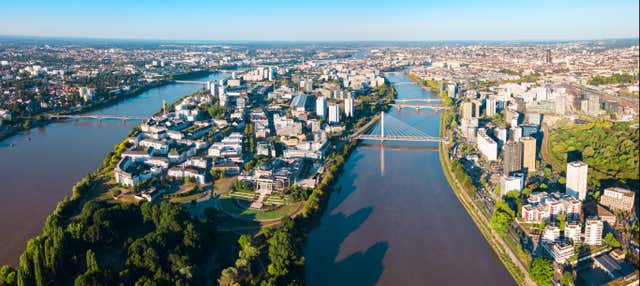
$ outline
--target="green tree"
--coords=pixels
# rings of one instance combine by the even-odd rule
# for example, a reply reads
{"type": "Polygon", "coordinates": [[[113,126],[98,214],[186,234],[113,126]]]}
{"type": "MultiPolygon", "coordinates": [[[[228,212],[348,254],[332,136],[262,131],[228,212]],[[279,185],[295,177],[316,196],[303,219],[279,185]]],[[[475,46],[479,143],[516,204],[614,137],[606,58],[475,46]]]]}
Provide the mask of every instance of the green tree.
{"type": "Polygon", "coordinates": [[[604,239],[605,243],[609,246],[613,248],[617,248],[621,247],[621,245],[620,243],[611,232],[609,232],[605,235],[604,239]]]}
{"type": "Polygon", "coordinates": [[[541,286],[551,286],[552,284],[551,279],[553,275],[553,265],[552,261],[546,258],[540,257],[536,257],[532,262],[529,272],[531,276],[532,280],[541,286]]]}
{"type": "Polygon", "coordinates": [[[570,271],[564,271],[561,280],[562,285],[565,286],[569,286],[573,285],[574,281],[573,276],[570,271]]]}
{"type": "Polygon", "coordinates": [[[510,225],[514,217],[514,212],[509,207],[506,202],[502,201],[498,201],[494,208],[493,214],[491,218],[491,225],[500,235],[505,236],[507,233],[510,225]]]}

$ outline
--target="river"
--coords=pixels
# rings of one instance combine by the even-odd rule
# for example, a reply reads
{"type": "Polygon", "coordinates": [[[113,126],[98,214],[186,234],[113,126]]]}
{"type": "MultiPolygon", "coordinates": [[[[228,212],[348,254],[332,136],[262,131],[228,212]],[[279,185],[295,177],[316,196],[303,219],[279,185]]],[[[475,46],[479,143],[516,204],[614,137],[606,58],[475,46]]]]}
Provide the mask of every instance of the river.
{"type": "MultiPolygon", "coordinates": [[[[138,121],[104,120],[85,119],[56,122],[9,138],[0,143],[0,219],[0,265],[7,264],[16,265],[28,239],[40,233],[46,217],[54,210],[58,202],[71,193],[72,186],[88,173],[96,169],[110,150],[128,134],[131,129],[141,122],[138,121]]],[[[175,83],[151,89],[137,96],[91,113],[110,115],[120,115],[146,117],[150,116],[161,109],[163,100],[169,104],[181,97],[201,89],[204,85],[175,83]]],[[[207,77],[192,79],[198,81],[217,80],[229,76],[223,73],[215,73],[207,77]]]]}
{"type": "MultiPolygon", "coordinates": [[[[344,172],[339,179],[318,226],[310,232],[304,251],[306,264],[305,272],[307,285],[515,285],[515,281],[496,256],[452,191],[442,171],[435,143],[399,143],[385,142],[384,146],[371,142],[357,147],[344,166],[344,172]]],[[[418,112],[414,109],[392,110],[389,114],[434,136],[439,135],[439,115],[429,111],[418,112]]],[[[414,83],[401,73],[391,73],[386,76],[396,87],[399,98],[430,98],[435,97],[414,83]]]]}

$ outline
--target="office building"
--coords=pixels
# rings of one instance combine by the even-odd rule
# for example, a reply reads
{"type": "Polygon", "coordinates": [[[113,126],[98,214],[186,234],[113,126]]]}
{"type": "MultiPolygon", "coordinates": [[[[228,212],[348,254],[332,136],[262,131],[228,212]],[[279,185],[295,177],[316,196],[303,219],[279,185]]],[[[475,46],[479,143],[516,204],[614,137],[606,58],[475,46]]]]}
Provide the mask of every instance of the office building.
{"type": "Polygon", "coordinates": [[[458,87],[456,83],[452,83],[454,84],[449,84],[447,88],[447,93],[450,98],[456,98],[457,96],[458,91],[458,87]]]}
{"type": "Polygon", "coordinates": [[[600,199],[601,204],[612,209],[619,210],[627,212],[632,212],[635,198],[635,192],[630,190],[617,187],[611,187],[605,189],[600,199]]]}
{"type": "Polygon", "coordinates": [[[522,164],[523,144],[520,142],[514,141],[510,141],[504,145],[503,150],[503,171],[504,175],[509,176],[513,172],[520,171],[522,168],[522,164]]]}
{"type": "Polygon", "coordinates": [[[588,165],[581,161],[575,161],[567,164],[566,178],[566,193],[581,201],[585,199],[587,193],[588,165]]]}
{"type": "Polygon", "coordinates": [[[476,143],[477,141],[477,146],[480,151],[485,157],[489,161],[496,161],[498,156],[497,157],[498,151],[498,144],[491,138],[486,134],[486,129],[478,129],[477,134],[476,143]]]}
{"type": "Polygon", "coordinates": [[[328,122],[331,123],[339,123],[340,121],[340,109],[338,104],[334,103],[329,103],[328,106],[328,122]]]}
{"type": "Polygon", "coordinates": [[[344,108],[345,116],[348,117],[353,117],[354,113],[354,98],[349,95],[344,101],[344,108]]]}
{"type": "Polygon", "coordinates": [[[326,118],[327,114],[327,101],[326,97],[321,96],[323,97],[318,97],[316,100],[316,114],[318,117],[323,119],[326,118]]]}
{"type": "Polygon", "coordinates": [[[549,49],[546,50],[546,55],[545,60],[547,64],[552,64],[551,50],[549,49]]]}
{"type": "Polygon", "coordinates": [[[536,139],[532,137],[523,137],[519,140],[523,145],[523,168],[527,169],[529,173],[535,172],[536,168],[536,139]]]}
{"type": "Polygon", "coordinates": [[[596,217],[586,218],[585,224],[584,239],[584,244],[589,245],[602,245],[603,222],[598,218],[596,217]]]}

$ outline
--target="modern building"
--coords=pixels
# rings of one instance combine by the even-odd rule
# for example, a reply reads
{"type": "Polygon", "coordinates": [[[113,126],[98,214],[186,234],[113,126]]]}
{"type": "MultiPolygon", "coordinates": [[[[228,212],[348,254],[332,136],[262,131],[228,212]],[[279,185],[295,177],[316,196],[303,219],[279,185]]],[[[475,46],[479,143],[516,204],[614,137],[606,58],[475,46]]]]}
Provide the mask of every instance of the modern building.
{"type": "Polygon", "coordinates": [[[560,241],[552,243],[547,243],[543,244],[544,247],[548,252],[555,262],[559,264],[563,264],[567,262],[575,253],[574,246],[566,241],[560,241]]]}
{"type": "Polygon", "coordinates": [[[486,129],[478,129],[477,136],[477,146],[480,151],[485,157],[488,161],[496,161],[498,156],[498,144],[491,138],[486,134],[486,129]]]}
{"type": "Polygon", "coordinates": [[[617,187],[611,187],[605,189],[600,199],[600,204],[601,204],[612,209],[619,210],[627,212],[632,212],[635,198],[635,192],[630,190],[617,187]]]}
{"type": "Polygon", "coordinates": [[[581,161],[575,161],[567,163],[566,180],[566,193],[581,201],[585,199],[587,191],[588,168],[587,164],[581,161]]]}
{"type": "Polygon", "coordinates": [[[514,190],[519,192],[523,189],[524,181],[524,177],[521,175],[518,176],[516,175],[513,176],[502,176],[502,178],[501,195],[505,195],[509,192],[514,190]]]}
{"type": "Polygon", "coordinates": [[[565,114],[565,110],[566,98],[564,95],[557,95],[555,99],[555,113],[559,115],[563,115],[565,114]]]}
{"type": "Polygon", "coordinates": [[[589,245],[602,245],[603,222],[599,218],[595,217],[591,217],[586,219],[585,223],[584,240],[584,244],[589,245]]]}
{"type": "Polygon", "coordinates": [[[509,176],[511,173],[522,170],[523,143],[515,141],[510,141],[504,145],[503,150],[503,171],[504,175],[509,176]]]}
{"type": "Polygon", "coordinates": [[[452,83],[447,86],[447,92],[449,97],[452,98],[456,98],[457,96],[458,90],[458,86],[456,83],[452,83]]]}
{"type": "Polygon", "coordinates": [[[531,193],[528,199],[528,204],[523,205],[521,209],[521,219],[525,222],[537,223],[543,221],[553,221],[557,215],[565,214],[568,221],[571,221],[579,219],[582,209],[582,203],[576,199],[570,196],[557,193],[549,194],[542,192],[531,193]]]}
{"type": "Polygon", "coordinates": [[[519,140],[523,145],[523,166],[530,174],[536,170],[536,139],[532,137],[523,137],[519,140]]]}
{"type": "Polygon", "coordinates": [[[326,97],[322,96],[316,99],[316,114],[319,118],[323,118],[323,119],[327,117],[327,101],[326,97]]]}
{"type": "Polygon", "coordinates": [[[345,116],[348,117],[353,117],[354,115],[354,100],[352,96],[348,96],[344,101],[344,108],[345,116]]]}
{"type": "Polygon", "coordinates": [[[340,121],[340,109],[338,104],[334,103],[329,103],[328,106],[328,122],[331,123],[339,123],[340,121]]]}
{"type": "Polygon", "coordinates": [[[581,225],[576,221],[571,221],[566,223],[564,231],[564,238],[573,242],[574,243],[578,243],[580,242],[581,232],[581,225]]]}

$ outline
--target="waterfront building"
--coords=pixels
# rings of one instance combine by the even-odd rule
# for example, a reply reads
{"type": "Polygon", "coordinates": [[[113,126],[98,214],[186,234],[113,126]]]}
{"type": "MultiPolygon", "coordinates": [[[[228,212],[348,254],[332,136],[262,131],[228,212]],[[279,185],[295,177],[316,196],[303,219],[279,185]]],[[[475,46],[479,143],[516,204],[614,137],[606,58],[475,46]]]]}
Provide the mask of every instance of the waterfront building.
{"type": "Polygon", "coordinates": [[[581,161],[575,161],[567,164],[566,179],[566,193],[581,201],[586,198],[587,189],[588,169],[588,165],[581,161]]]}
{"type": "Polygon", "coordinates": [[[91,101],[95,95],[95,88],[84,87],[80,87],[79,90],[79,94],[82,99],[86,102],[91,101]]]}
{"type": "Polygon", "coordinates": [[[328,122],[331,123],[339,123],[340,121],[340,109],[338,104],[334,103],[329,103],[328,106],[328,122]]]}
{"type": "Polygon", "coordinates": [[[509,176],[512,172],[521,171],[522,167],[523,143],[515,141],[510,141],[504,145],[503,150],[503,172],[505,176],[509,176]]]}
{"type": "Polygon", "coordinates": [[[555,262],[559,264],[563,264],[567,262],[570,258],[574,256],[575,252],[573,245],[565,241],[559,241],[551,243],[543,243],[543,247],[549,254],[553,258],[555,262]]]}
{"type": "Polygon", "coordinates": [[[354,101],[353,97],[349,95],[344,101],[344,112],[346,117],[353,117],[354,113],[354,101]]]}
{"type": "Polygon", "coordinates": [[[603,221],[596,217],[591,217],[586,219],[585,223],[584,240],[584,244],[589,245],[602,245],[603,221]]]}
{"type": "Polygon", "coordinates": [[[456,83],[452,83],[447,86],[447,93],[450,98],[456,98],[457,96],[458,90],[458,86],[456,83]]]}
{"type": "Polygon", "coordinates": [[[627,212],[632,212],[635,198],[635,192],[630,190],[617,187],[611,187],[605,189],[600,199],[601,204],[612,209],[621,210],[627,212]]]}
{"type": "Polygon", "coordinates": [[[488,161],[496,161],[498,156],[498,144],[491,138],[486,134],[486,129],[478,129],[476,141],[477,143],[477,147],[482,154],[483,154],[488,161]]]}
{"type": "Polygon", "coordinates": [[[536,170],[536,139],[532,137],[523,137],[519,140],[523,145],[523,166],[530,174],[536,170]]]}
{"type": "Polygon", "coordinates": [[[326,118],[327,114],[327,101],[326,97],[322,96],[316,99],[316,115],[320,118],[326,118]]]}

